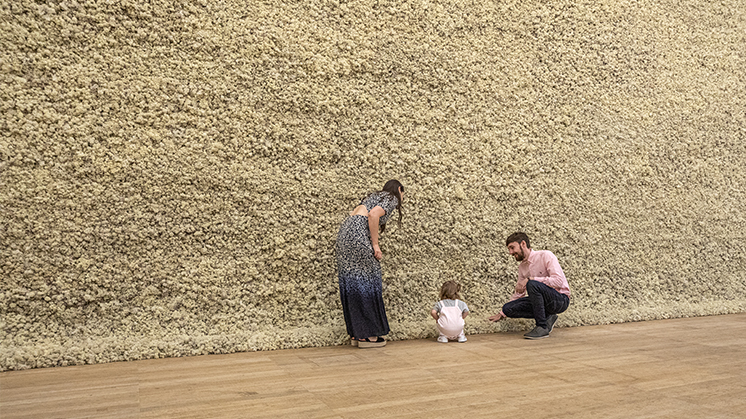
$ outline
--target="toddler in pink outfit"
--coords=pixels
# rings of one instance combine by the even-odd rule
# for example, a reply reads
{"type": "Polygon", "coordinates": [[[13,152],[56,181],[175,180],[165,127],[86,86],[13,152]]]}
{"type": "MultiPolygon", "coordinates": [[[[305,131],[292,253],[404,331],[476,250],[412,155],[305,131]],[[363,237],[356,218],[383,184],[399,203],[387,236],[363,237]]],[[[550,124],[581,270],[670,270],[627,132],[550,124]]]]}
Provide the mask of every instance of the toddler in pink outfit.
{"type": "Polygon", "coordinates": [[[460,294],[461,286],[457,283],[453,281],[447,281],[442,285],[439,296],[440,300],[436,303],[431,311],[431,316],[437,321],[436,325],[439,332],[438,342],[447,343],[449,339],[462,343],[467,341],[464,332],[465,319],[469,313],[468,305],[460,300],[460,294]]]}

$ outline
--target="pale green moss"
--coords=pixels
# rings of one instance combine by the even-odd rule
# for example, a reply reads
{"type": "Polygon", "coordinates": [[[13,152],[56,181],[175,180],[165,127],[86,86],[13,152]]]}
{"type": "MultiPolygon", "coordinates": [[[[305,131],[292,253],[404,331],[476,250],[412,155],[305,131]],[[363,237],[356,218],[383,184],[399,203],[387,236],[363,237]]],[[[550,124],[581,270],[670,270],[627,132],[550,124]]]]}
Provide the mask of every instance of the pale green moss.
{"type": "Polygon", "coordinates": [[[473,314],[466,320],[469,334],[529,328],[528,321],[487,322],[511,293],[517,266],[505,253],[504,237],[522,229],[534,239],[534,247],[550,249],[560,258],[574,293],[572,306],[557,324],[571,326],[738,312],[745,309],[746,102],[746,21],[743,9],[704,1],[408,2],[395,1],[228,2],[38,2],[21,0],[0,7],[0,370],[347,343],[337,289],[333,245],[339,224],[360,198],[390,178],[399,178],[407,188],[402,229],[393,224],[383,237],[385,297],[394,339],[432,337],[436,331],[427,314],[444,279],[459,280],[473,314]]]}

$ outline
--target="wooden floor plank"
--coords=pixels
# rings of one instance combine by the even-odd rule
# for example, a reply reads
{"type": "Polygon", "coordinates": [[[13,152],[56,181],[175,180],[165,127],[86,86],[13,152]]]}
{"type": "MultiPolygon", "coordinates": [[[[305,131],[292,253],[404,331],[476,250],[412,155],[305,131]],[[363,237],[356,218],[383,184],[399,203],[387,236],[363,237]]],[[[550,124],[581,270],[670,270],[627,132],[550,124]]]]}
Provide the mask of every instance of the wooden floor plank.
{"type": "Polygon", "coordinates": [[[550,417],[561,418],[743,418],[746,407],[746,314],[571,328],[556,328],[550,338],[538,341],[524,340],[521,333],[471,335],[466,343],[437,344],[434,339],[391,342],[384,348],[362,349],[344,346],[166,359],[9,372],[0,373],[0,416],[4,419],[27,418],[297,418],[328,419],[372,417],[407,418],[492,418],[499,417],[524,418],[550,417]]]}

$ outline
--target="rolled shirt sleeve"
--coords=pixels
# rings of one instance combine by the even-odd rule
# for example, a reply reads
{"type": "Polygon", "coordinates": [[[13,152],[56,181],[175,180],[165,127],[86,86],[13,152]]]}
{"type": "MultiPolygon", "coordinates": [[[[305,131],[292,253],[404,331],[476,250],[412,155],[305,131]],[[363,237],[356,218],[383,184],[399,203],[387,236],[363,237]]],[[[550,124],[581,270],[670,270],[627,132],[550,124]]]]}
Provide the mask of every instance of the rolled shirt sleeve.
{"type": "MultiPolygon", "coordinates": [[[[537,281],[541,282],[563,294],[570,296],[571,294],[568,282],[556,256],[551,251],[543,250],[533,250],[528,259],[521,262],[519,266],[519,280],[525,278],[532,278],[537,281]]],[[[526,295],[523,293],[514,293],[511,299],[511,301],[526,295]]]]}

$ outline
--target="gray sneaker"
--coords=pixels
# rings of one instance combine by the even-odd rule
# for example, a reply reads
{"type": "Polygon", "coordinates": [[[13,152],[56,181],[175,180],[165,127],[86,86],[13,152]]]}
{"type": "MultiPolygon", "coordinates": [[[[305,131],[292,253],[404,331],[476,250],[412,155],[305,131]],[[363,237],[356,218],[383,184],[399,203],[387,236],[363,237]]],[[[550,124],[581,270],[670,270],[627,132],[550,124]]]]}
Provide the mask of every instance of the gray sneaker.
{"type": "Polygon", "coordinates": [[[536,326],[533,330],[523,335],[527,339],[532,339],[532,340],[545,338],[549,336],[549,330],[546,328],[536,326]]]}
{"type": "Polygon", "coordinates": [[[553,329],[554,325],[558,318],[559,317],[555,314],[553,314],[547,317],[547,327],[548,333],[551,333],[553,329]]]}

